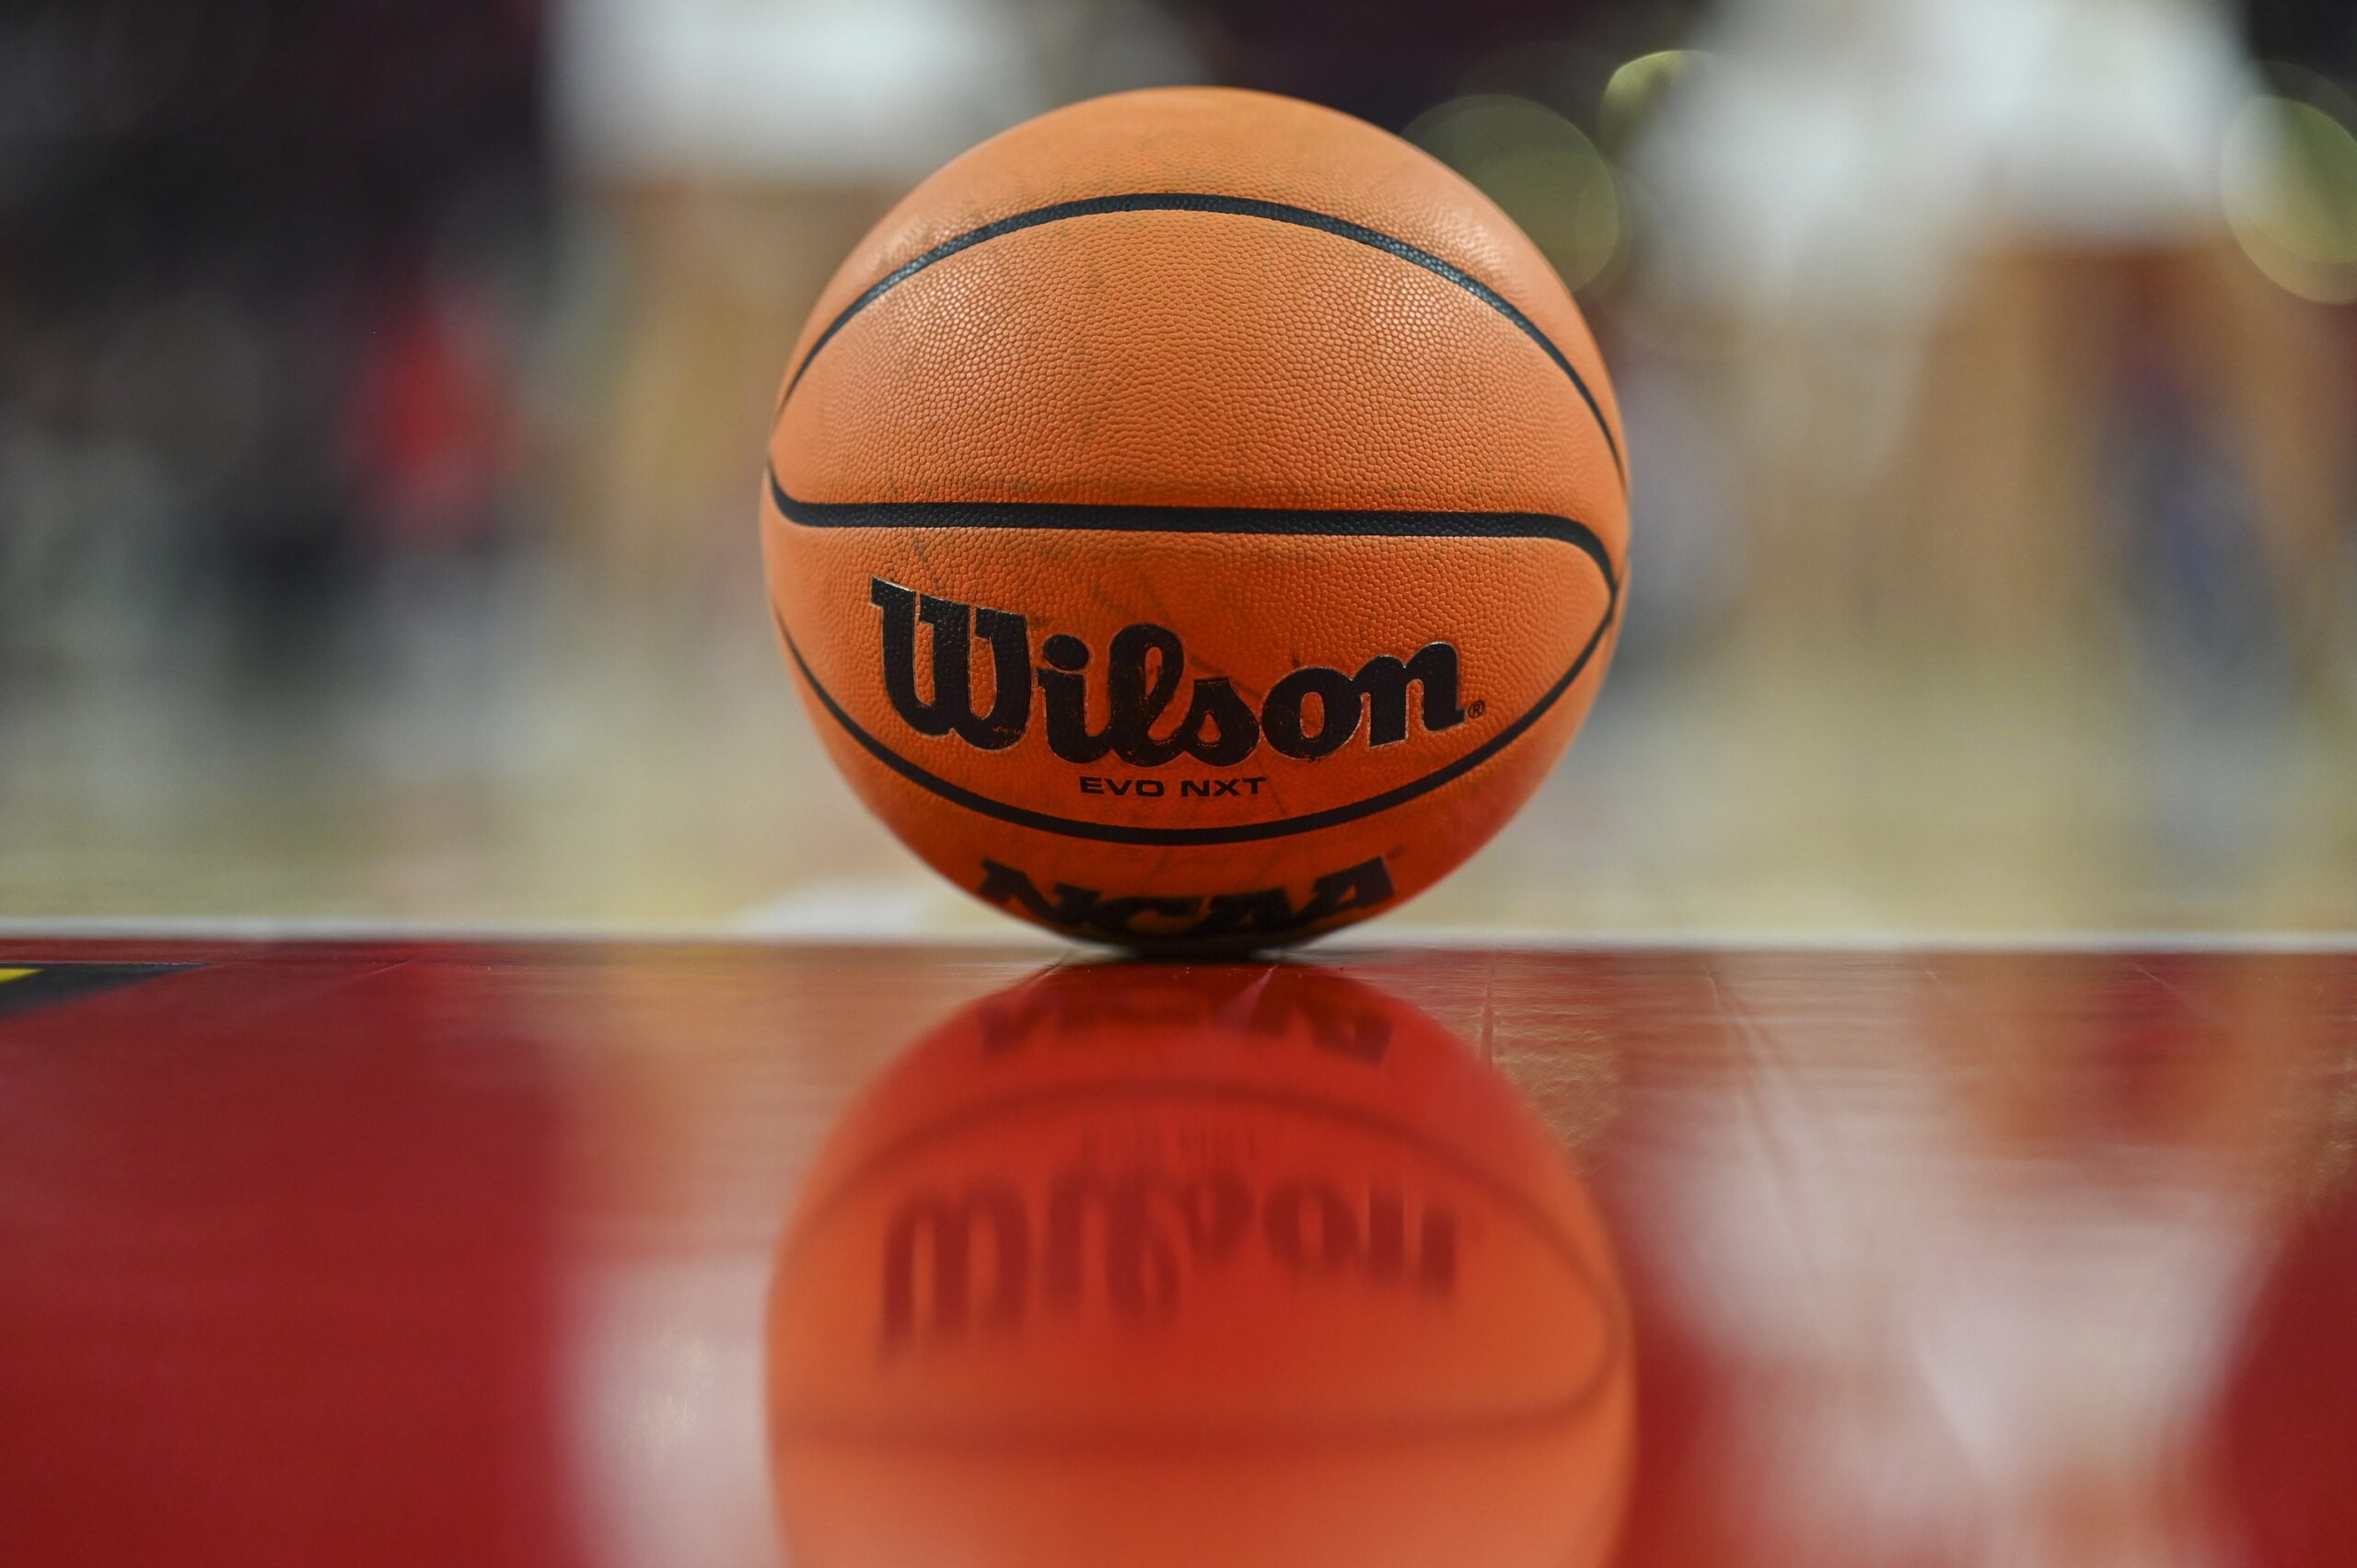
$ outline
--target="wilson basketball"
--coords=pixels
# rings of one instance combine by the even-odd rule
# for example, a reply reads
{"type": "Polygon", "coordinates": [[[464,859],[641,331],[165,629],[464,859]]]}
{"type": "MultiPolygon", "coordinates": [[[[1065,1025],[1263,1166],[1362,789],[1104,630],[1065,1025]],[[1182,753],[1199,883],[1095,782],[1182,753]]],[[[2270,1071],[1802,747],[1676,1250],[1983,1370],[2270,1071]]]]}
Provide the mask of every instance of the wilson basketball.
{"type": "Polygon", "coordinates": [[[1626,1313],[1608,1243],[1584,1186],[1553,1140],[1501,1079],[1429,1019],[1378,992],[1327,972],[1243,966],[1151,970],[1059,969],[968,1009],[888,1073],[829,1139],[786,1234],[770,1301],[768,1390],[776,1504],[790,1560],[807,1568],[913,1562],[976,1568],[1425,1567],[1570,1568],[1604,1562],[1617,1533],[1632,1456],[1633,1383],[1626,1313]]]}
{"type": "Polygon", "coordinates": [[[1434,882],[1487,840],[1527,798],[1576,731],[1609,661],[1624,580],[1627,484],[1617,412],[1596,348],[1570,295],[1533,245],[1472,186],[1406,143],[1339,113],[1260,93],[1180,88],[1110,96],[1039,117],[971,150],[918,187],[856,249],[822,296],[790,361],[769,447],[761,526],[771,600],[786,655],[823,739],[862,798],[936,870],[1006,912],[1076,935],[1132,944],[1261,945],[1303,937],[1380,912],[1434,882]]]}

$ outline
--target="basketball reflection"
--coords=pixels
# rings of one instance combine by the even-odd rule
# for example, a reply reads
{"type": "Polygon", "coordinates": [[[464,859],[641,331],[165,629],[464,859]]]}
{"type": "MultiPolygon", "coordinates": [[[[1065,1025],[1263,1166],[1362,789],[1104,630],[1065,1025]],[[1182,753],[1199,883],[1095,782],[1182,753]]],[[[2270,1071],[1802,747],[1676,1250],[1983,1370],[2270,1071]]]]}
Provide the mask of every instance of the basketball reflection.
{"type": "Polygon", "coordinates": [[[1501,1078],[1429,1017],[1371,987],[1315,968],[1102,966],[1057,969],[965,1009],[887,1071],[829,1139],[784,1241],[768,1317],[769,1403],[776,1498],[792,1560],[804,1568],[841,1565],[1318,1564],[1581,1565],[1603,1561],[1617,1531],[1632,1454],[1633,1380],[1626,1310],[1608,1244],[1585,1187],[1548,1132],[1501,1078]]]}

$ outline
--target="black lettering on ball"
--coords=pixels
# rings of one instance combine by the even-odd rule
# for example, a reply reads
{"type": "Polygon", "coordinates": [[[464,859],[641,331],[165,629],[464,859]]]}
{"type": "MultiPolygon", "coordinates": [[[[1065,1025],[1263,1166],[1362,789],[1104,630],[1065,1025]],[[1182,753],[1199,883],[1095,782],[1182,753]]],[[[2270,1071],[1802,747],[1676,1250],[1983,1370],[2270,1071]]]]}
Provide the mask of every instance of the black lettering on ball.
{"type": "Polygon", "coordinates": [[[1261,712],[1261,727],[1270,743],[1282,753],[1301,760],[1315,760],[1336,752],[1358,730],[1362,716],[1361,694],[1352,679],[1339,669],[1311,665],[1292,672],[1272,688],[1261,712]],[[1314,697],[1319,707],[1318,727],[1314,731],[1306,729],[1306,705],[1314,697]]]}

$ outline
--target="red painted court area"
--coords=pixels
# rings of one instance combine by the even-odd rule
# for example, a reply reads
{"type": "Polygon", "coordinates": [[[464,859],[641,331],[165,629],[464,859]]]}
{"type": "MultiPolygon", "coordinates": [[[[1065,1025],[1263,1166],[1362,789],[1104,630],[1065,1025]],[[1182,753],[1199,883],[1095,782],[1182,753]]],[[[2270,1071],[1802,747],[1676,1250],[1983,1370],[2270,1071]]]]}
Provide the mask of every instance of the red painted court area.
{"type": "Polygon", "coordinates": [[[0,1550],[8,1563],[465,1564],[1204,1562],[1710,1564],[2348,1564],[2357,1546],[2357,958],[2344,954],[1365,950],[1283,966],[1056,966],[982,948],[12,942],[0,949],[0,1550]]]}

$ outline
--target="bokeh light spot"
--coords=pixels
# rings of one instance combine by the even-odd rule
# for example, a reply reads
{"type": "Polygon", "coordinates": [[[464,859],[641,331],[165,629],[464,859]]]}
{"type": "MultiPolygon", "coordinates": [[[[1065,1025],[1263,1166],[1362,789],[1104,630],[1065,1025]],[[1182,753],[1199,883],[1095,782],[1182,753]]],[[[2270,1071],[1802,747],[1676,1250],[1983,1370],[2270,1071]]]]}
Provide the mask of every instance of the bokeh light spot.
{"type": "Polygon", "coordinates": [[[2320,107],[2289,99],[2260,96],[2243,107],[2229,128],[2223,164],[2223,195],[2228,222],[2246,253],[2273,282],[2302,297],[2325,302],[2357,301],[2357,134],[2320,107]]]}
{"type": "Polygon", "coordinates": [[[1706,56],[1701,51],[1677,49],[1654,52],[1631,59],[1613,70],[1603,90],[1598,122],[1600,138],[1605,145],[1619,150],[1678,81],[1702,64],[1706,56]]]}
{"type": "Polygon", "coordinates": [[[1406,130],[1407,138],[1463,175],[1498,203],[1544,252],[1572,289],[1579,290],[1603,275],[1620,252],[1623,238],[1621,202],[1614,169],[1594,143],[1567,118],[1534,101],[1504,95],[1480,94],[1448,100],[1419,116],[1406,130]]]}

